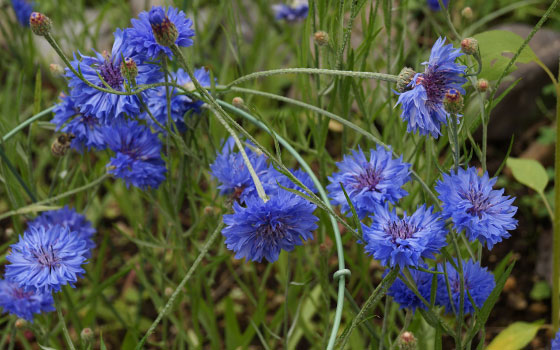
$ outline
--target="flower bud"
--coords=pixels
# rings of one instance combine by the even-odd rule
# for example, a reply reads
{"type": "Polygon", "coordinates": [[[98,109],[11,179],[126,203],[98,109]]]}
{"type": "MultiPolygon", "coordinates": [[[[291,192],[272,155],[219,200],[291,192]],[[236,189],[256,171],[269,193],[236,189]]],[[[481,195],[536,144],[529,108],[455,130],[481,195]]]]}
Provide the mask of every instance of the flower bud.
{"type": "Polygon", "coordinates": [[[155,40],[159,44],[163,46],[170,46],[174,44],[178,37],[178,31],[174,23],[171,22],[161,7],[153,7],[149,12],[149,21],[151,25],[155,40]]]}
{"type": "Polygon", "coordinates": [[[185,90],[189,92],[193,92],[196,91],[196,87],[192,81],[189,81],[182,85],[182,86],[185,90]]]}
{"type": "Polygon", "coordinates": [[[410,332],[406,331],[400,335],[397,341],[397,349],[400,350],[416,350],[417,348],[417,341],[413,334],[410,332]]]}
{"type": "Polygon", "coordinates": [[[444,106],[447,112],[451,113],[452,114],[458,114],[462,111],[463,107],[463,98],[460,92],[456,89],[450,89],[446,94],[444,100],[444,106]]]}
{"type": "Polygon", "coordinates": [[[121,71],[121,75],[125,78],[126,78],[129,83],[134,84],[135,84],[136,79],[135,81],[137,74],[138,76],[138,69],[136,63],[132,58],[128,57],[126,57],[121,63],[120,69],[121,71]]]}
{"type": "Polygon", "coordinates": [[[35,35],[44,36],[51,32],[52,21],[48,17],[41,13],[37,12],[32,12],[29,19],[31,29],[35,35]]]}
{"type": "Polygon", "coordinates": [[[398,76],[397,83],[397,91],[402,92],[404,92],[408,90],[408,86],[411,81],[416,74],[416,73],[413,69],[408,67],[404,67],[401,71],[398,76]]]}
{"type": "Polygon", "coordinates": [[[244,100],[240,97],[235,97],[232,99],[232,103],[235,107],[239,108],[242,108],[244,105],[244,100]]]}
{"type": "Polygon", "coordinates": [[[466,38],[461,41],[461,51],[466,54],[469,55],[473,55],[478,54],[478,49],[479,49],[477,40],[473,38],[466,38]]]}
{"type": "Polygon", "coordinates": [[[488,90],[489,86],[489,82],[485,79],[480,79],[477,81],[477,85],[476,87],[479,92],[484,92],[488,90]]]}
{"type": "Polygon", "coordinates": [[[80,336],[82,341],[87,344],[91,343],[94,339],[94,333],[91,328],[85,328],[81,331],[80,336]]]}
{"type": "Polygon", "coordinates": [[[15,323],[15,327],[19,329],[20,329],[26,326],[27,325],[27,321],[25,319],[19,318],[18,318],[15,323]]]}
{"type": "Polygon", "coordinates": [[[64,75],[64,70],[60,65],[55,63],[51,63],[49,66],[49,68],[52,74],[55,75],[64,75]]]}
{"type": "Polygon", "coordinates": [[[166,297],[170,297],[173,293],[174,292],[173,288],[170,287],[166,287],[164,290],[164,294],[166,297]]]}
{"type": "Polygon", "coordinates": [[[314,40],[318,46],[324,46],[328,45],[329,41],[329,36],[327,32],[323,31],[319,31],[315,33],[314,34],[314,40]]]}
{"type": "Polygon", "coordinates": [[[465,7],[461,12],[461,14],[465,19],[470,20],[473,18],[473,12],[471,8],[469,7],[465,7]]]}

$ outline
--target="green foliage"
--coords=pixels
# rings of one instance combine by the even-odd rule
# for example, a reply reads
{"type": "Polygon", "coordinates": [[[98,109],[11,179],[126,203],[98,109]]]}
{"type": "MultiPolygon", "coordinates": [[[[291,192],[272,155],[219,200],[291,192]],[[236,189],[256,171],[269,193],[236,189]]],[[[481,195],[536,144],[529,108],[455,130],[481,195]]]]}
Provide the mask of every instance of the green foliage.
{"type": "Polygon", "coordinates": [[[535,336],[544,323],[544,319],[533,323],[521,322],[515,322],[511,324],[497,335],[487,347],[487,350],[519,350],[524,348],[535,336]]]}
{"type": "Polygon", "coordinates": [[[512,171],[513,175],[517,181],[543,195],[548,181],[548,175],[544,167],[537,161],[533,159],[519,159],[510,157],[507,161],[507,165],[512,171]]]}

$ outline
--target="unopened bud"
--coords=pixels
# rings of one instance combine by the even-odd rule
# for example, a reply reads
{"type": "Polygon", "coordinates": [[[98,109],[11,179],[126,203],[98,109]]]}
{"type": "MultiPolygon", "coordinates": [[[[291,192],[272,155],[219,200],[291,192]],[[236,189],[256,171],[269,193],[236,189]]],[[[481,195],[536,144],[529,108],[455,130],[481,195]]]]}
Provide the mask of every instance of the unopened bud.
{"type": "Polygon", "coordinates": [[[413,334],[410,332],[406,331],[400,335],[397,341],[397,349],[400,350],[416,350],[417,348],[417,341],[413,334]]]}
{"type": "Polygon", "coordinates": [[[85,328],[81,331],[80,336],[82,341],[87,344],[92,342],[94,339],[94,333],[91,328],[85,328]]]}
{"type": "Polygon", "coordinates": [[[244,105],[244,100],[240,97],[235,97],[232,99],[232,103],[235,107],[239,108],[242,108],[244,105]]]}
{"type": "Polygon", "coordinates": [[[397,83],[397,91],[402,92],[409,90],[408,86],[412,80],[416,73],[413,69],[408,67],[404,67],[401,71],[398,76],[397,83]]]}
{"type": "Polygon", "coordinates": [[[452,114],[458,114],[462,111],[463,107],[463,98],[460,92],[456,89],[450,89],[446,94],[444,100],[444,106],[447,112],[451,113],[452,114]]]}
{"type": "Polygon", "coordinates": [[[52,74],[57,75],[64,75],[64,70],[59,64],[53,63],[49,65],[50,70],[52,74]]]}
{"type": "Polygon", "coordinates": [[[41,13],[37,12],[32,12],[29,19],[31,29],[35,35],[44,36],[51,32],[52,21],[45,15],[41,13]]]}
{"type": "Polygon", "coordinates": [[[192,81],[189,81],[182,85],[185,90],[189,92],[192,92],[196,90],[196,87],[192,81]]]}
{"type": "Polygon", "coordinates": [[[19,329],[20,329],[26,326],[27,325],[27,321],[25,319],[19,318],[18,318],[15,323],[15,327],[19,329]]]}
{"type": "Polygon", "coordinates": [[[471,8],[470,7],[466,7],[461,11],[461,15],[466,19],[471,20],[473,17],[473,12],[471,8]]]}
{"type": "Polygon", "coordinates": [[[461,51],[466,54],[469,55],[473,55],[478,54],[478,49],[479,49],[477,40],[473,38],[466,38],[461,41],[461,51]]]}
{"type": "Polygon", "coordinates": [[[135,81],[137,74],[138,76],[138,69],[136,63],[132,58],[128,57],[126,57],[121,63],[120,69],[121,71],[122,76],[127,79],[127,81],[131,84],[135,84],[136,79],[135,81]]]}
{"type": "Polygon", "coordinates": [[[478,91],[483,92],[487,91],[489,87],[489,82],[485,79],[480,79],[477,81],[477,85],[476,87],[478,91]]]}
{"type": "Polygon", "coordinates": [[[328,45],[329,41],[329,36],[327,32],[323,31],[319,31],[315,33],[314,34],[314,39],[318,46],[324,46],[328,45]]]}
{"type": "Polygon", "coordinates": [[[173,293],[174,291],[171,287],[167,287],[164,289],[164,293],[166,297],[170,297],[173,293]]]}
{"type": "Polygon", "coordinates": [[[163,46],[170,46],[174,44],[178,37],[178,32],[175,24],[171,22],[161,7],[153,7],[149,12],[149,21],[151,25],[154,37],[157,43],[163,46]]]}

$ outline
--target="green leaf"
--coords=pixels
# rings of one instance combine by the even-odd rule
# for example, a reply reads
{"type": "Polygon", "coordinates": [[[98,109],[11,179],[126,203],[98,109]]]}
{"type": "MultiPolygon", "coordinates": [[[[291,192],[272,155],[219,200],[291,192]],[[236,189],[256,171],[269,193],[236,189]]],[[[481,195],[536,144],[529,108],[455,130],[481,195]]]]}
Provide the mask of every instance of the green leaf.
{"type": "Polygon", "coordinates": [[[547,281],[539,281],[534,284],[534,285],[530,293],[530,295],[531,299],[539,301],[542,300],[550,298],[551,294],[551,289],[547,281]]]}
{"type": "MultiPolygon", "coordinates": [[[[479,78],[484,78],[488,80],[497,80],[505,69],[512,56],[524,42],[524,38],[512,32],[503,30],[492,30],[475,35],[474,37],[478,42],[483,65],[479,78]],[[509,54],[509,57],[504,55],[505,53],[509,54]]],[[[539,60],[530,46],[526,46],[521,52],[516,62],[521,63],[528,63],[539,60]]],[[[514,71],[516,67],[512,66],[508,74],[514,71]]]]}
{"type": "Polygon", "coordinates": [[[517,181],[534,190],[537,192],[543,194],[548,182],[548,176],[544,167],[537,161],[533,159],[527,159],[513,158],[509,157],[506,163],[507,165],[511,169],[514,177],[517,181]]]}
{"type": "Polygon", "coordinates": [[[516,322],[510,325],[493,339],[487,348],[487,350],[518,350],[523,348],[534,338],[538,331],[544,323],[544,319],[533,323],[520,322],[516,322]]]}

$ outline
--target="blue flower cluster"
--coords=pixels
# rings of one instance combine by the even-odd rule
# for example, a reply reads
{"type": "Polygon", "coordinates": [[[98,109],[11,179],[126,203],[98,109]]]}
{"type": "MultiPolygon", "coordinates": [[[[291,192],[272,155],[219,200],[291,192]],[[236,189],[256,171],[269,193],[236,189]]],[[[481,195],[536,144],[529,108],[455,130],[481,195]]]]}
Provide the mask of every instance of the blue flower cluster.
{"type": "Polygon", "coordinates": [[[93,237],[96,231],[85,217],[67,206],[61,209],[45,212],[28,223],[28,227],[17,243],[11,245],[11,252],[6,258],[9,263],[6,267],[5,280],[0,280],[0,306],[4,311],[32,322],[34,314],[54,311],[52,293],[60,291],[63,285],[74,285],[85,272],[82,266],[92,254],[91,250],[95,247],[93,237]]]}
{"type": "Polygon", "coordinates": [[[560,332],[559,330],[556,334],[555,338],[552,340],[551,345],[551,350],[560,350],[560,332]]]}
{"type": "Polygon", "coordinates": [[[425,72],[415,74],[407,87],[407,91],[400,93],[397,104],[402,106],[401,120],[408,122],[407,131],[413,133],[418,131],[420,135],[430,135],[436,139],[441,133],[441,125],[446,125],[450,114],[445,110],[443,102],[448,91],[454,89],[464,95],[464,90],[461,86],[468,80],[463,76],[467,66],[456,64],[456,59],[463,55],[459,49],[455,49],[452,44],[444,45],[446,39],[440,37],[433,46],[429,61],[422,64],[426,66],[425,72]]]}
{"type": "Polygon", "coordinates": [[[278,4],[271,6],[275,14],[275,18],[278,20],[284,20],[289,22],[293,22],[303,20],[308,16],[309,9],[308,0],[296,0],[291,4],[278,4]]]}
{"type": "MultiPolygon", "coordinates": [[[[438,0],[427,0],[427,3],[430,9],[434,11],[438,11],[441,10],[440,5],[438,0]]],[[[443,4],[447,7],[449,0],[442,0],[443,4]]]]}
{"type": "MultiPolygon", "coordinates": [[[[244,258],[248,260],[261,262],[263,258],[270,262],[275,262],[278,258],[281,250],[291,251],[298,245],[302,245],[302,240],[314,239],[312,233],[317,227],[316,223],[318,219],[313,213],[316,208],[314,204],[299,196],[281,187],[304,191],[286,176],[267,164],[265,156],[252,150],[252,145],[246,146],[245,151],[250,162],[262,183],[268,198],[266,202],[257,195],[255,186],[241,154],[234,151],[235,143],[231,137],[226,141],[222,150],[210,166],[212,174],[220,183],[219,187],[221,195],[232,195],[235,202],[233,206],[234,214],[224,215],[224,222],[227,226],[222,230],[227,248],[235,252],[237,259],[244,258]]],[[[293,170],[292,172],[300,182],[311,190],[316,191],[308,174],[300,170],[293,170]]]]}
{"type": "MultiPolygon", "coordinates": [[[[154,35],[156,28],[174,31],[167,38],[176,36],[173,43],[183,47],[192,46],[194,33],[192,20],[186,17],[185,13],[172,7],[166,8],[155,6],[149,11],[140,13],[138,19],[132,19],[130,28],[115,30],[112,51],[95,52],[90,56],[77,53],[71,63],[72,67],[82,75],[77,77],[68,67],[65,74],[68,81],[68,95],[61,95],[61,102],[55,106],[52,122],[56,126],[56,130],[72,135],[71,147],[79,152],[109,149],[116,153],[107,166],[109,173],[124,180],[127,186],[133,185],[142,189],[157,188],[165,179],[166,168],[161,154],[161,142],[158,134],[152,134],[150,127],[159,132],[164,132],[162,125],[181,132],[185,131],[186,125],[183,118],[188,113],[201,113],[202,102],[189,97],[175,88],[158,87],[141,91],[138,95],[130,94],[137,86],[165,82],[166,78],[161,68],[161,60],[173,57],[170,48],[159,43],[154,35]],[[118,94],[100,90],[94,87],[117,90],[118,94]],[[166,27],[157,26],[164,23],[166,27]]],[[[187,91],[194,91],[194,85],[187,73],[181,69],[175,72],[170,72],[167,81],[180,85],[187,91]]],[[[207,69],[202,68],[195,71],[195,78],[205,87],[210,87],[210,75],[207,69]]],[[[160,37],[170,33],[159,33],[160,37]]]]}

